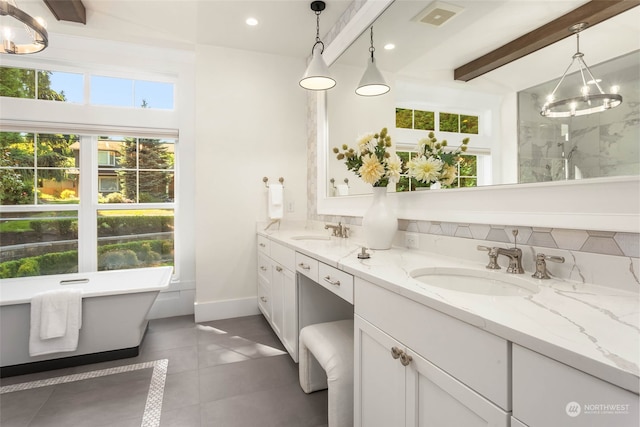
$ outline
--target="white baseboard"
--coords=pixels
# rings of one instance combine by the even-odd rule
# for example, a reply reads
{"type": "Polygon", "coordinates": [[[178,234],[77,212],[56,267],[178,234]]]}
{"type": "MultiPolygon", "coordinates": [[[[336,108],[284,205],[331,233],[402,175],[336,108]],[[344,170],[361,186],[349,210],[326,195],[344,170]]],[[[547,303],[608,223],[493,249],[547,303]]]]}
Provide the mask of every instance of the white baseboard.
{"type": "Polygon", "coordinates": [[[230,300],[203,302],[195,302],[194,306],[195,322],[202,322],[260,314],[257,302],[257,297],[253,297],[230,300]]]}

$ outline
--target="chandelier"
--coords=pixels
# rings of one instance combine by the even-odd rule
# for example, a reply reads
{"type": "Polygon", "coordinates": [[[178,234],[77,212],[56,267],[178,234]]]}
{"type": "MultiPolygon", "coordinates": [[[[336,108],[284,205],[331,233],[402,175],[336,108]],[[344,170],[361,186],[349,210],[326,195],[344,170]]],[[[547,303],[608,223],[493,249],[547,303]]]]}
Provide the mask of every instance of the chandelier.
{"type": "Polygon", "coordinates": [[[616,92],[620,89],[616,86],[611,87],[610,93],[605,93],[599,83],[601,80],[595,78],[583,59],[584,55],[580,50],[579,39],[579,34],[583,29],[587,27],[588,23],[580,23],[570,27],[569,31],[576,34],[577,46],[576,53],[573,55],[572,60],[552,92],[548,97],[540,112],[542,116],[553,118],[571,117],[591,114],[608,110],[621,104],[623,97],[616,92]],[[556,93],[563,82],[567,74],[576,61],[578,65],[582,84],[575,96],[555,101],[555,97],[556,93]],[[597,88],[598,93],[591,93],[590,83],[597,88]],[[586,79],[585,74],[590,78],[586,79]]]}
{"type": "MultiPolygon", "coordinates": [[[[48,35],[45,21],[39,17],[34,18],[29,15],[17,7],[15,0],[0,0],[0,13],[2,28],[2,32],[0,36],[2,39],[2,49],[1,53],[16,54],[28,54],[40,52],[48,46],[48,35]],[[13,18],[21,23],[17,28],[13,25],[6,25],[8,17],[13,18]],[[20,34],[16,33],[16,29],[25,30],[27,34],[20,34]]],[[[11,24],[18,24],[12,20],[11,24]]]]}

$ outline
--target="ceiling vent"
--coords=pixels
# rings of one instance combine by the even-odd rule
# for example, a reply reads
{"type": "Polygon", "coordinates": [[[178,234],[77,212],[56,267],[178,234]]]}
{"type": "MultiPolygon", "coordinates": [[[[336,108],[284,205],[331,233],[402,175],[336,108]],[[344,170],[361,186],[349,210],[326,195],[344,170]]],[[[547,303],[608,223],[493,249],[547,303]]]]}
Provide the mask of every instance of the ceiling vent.
{"type": "Polygon", "coordinates": [[[414,21],[432,25],[438,27],[449,21],[458,14],[463,11],[462,7],[457,6],[437,1],[432,3],[419,13],[412,19],[414,21]]]}

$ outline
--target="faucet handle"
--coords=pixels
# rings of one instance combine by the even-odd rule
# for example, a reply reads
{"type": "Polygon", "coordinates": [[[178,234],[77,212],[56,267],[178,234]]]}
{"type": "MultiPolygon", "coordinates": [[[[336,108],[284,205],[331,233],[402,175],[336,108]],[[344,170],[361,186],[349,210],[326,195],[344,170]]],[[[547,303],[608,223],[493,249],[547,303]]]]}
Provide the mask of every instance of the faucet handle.
{"type": "Polygon", "coordinates": [[[489,262],[486,267],[488,269],[498,270],[502,268],[497,263],[498,252],[496,247],[489,247],[481,245],[477,245],[477,250],[483,251],[487,251],[488,253],[489,258],[489,262]]]}
{"type": "Polygon", "coordinates": [[[566,258],[559,256],[549,256],[539,252],[536,256],[536,270],[532,277],[540,279],[549,279],[551,278],[548,273],[546,266],[546,261],[549,261],[559,263],[564,263],[566,258]]]}
{"type": "Polygon", "coordinates": [[[349,234],[350,228],[345,225],[342,225],[341,229],[342,237],[344,238],[348,238],[349,236],[349,234]]]}

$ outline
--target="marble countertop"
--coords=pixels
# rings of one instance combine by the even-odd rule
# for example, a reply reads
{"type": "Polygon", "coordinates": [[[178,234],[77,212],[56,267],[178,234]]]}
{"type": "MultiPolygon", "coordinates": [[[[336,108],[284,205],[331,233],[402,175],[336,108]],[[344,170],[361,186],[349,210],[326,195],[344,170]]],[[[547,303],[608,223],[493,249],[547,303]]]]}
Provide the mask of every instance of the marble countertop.
{"type": "MultiPolygon", "coordinates": [[[[362,245],[355,239],[332,238],[328,240],[295,240],[291,237],[309,235],[327,235],[327,231],[285,230],[258,232],[258,233],[327,264],[494,334],[635,393],[639,393],[640,377],[640,304],[637,294],[611,288],[557,279],[543,280],[531,278],[531,271],[517,277],[541,289],[536,294],[521,296],[493,296],[454,291],[429,285],[411,277],[409,273],[415,269],[433,267],[449,267],[475,269],[485,272],[484,264],[466,261],[433,253],[397,247],[386,250],[369,250],[371,258],[362,260],[356,257],[362,245]]],[[[495,275],[508,275],[504,270],[495,271],[495,275]]]]}

